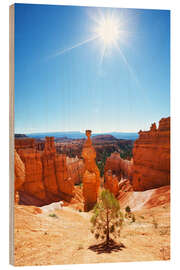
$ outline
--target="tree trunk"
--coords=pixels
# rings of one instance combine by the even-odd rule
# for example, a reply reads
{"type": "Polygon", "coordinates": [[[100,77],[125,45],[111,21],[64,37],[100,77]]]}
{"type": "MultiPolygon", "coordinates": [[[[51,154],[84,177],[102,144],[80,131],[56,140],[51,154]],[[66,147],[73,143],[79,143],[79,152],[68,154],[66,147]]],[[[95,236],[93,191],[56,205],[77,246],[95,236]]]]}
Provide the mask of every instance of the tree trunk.
{"type": "Polygon", "coordinates": [[[110,244],[109,243],[109,212],[107,208],[107,215],[106,216],[107,220],[105,221],[107,221],[107,225],[106,238],[106,245],[110,244]]]}

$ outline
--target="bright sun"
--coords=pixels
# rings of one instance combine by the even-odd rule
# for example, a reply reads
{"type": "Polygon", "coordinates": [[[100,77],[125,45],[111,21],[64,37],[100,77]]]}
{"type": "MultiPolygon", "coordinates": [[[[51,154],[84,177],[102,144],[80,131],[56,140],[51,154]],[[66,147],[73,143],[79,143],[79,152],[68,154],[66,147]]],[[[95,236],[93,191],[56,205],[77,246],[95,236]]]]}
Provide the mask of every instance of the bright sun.
{"type": "Polygon", "coordinates": [[[119,25],[117,21],[112,17],[105,17],[107,18],[102,18],[98,24],[95,30],[95,31],[99,37],[103,42],[105,46],[107,46],[116,45],[114,44],[118,41],[120,32],[119,31],[119,25]]]}
{"type": "Polygon", "coordinates": [[[86,44],[91,42],[96,41],[99,47],[100,51],[100,65],[104,64],[103,63],[103,59],[104,59],[106,55],[111,55],[111,52],[114,48],[118,50],[127,65],[127,61],[124,56],[122,52],[120,47],[122,43],[126,43],[128,36],[127,26],[123,14],[116,16],[118,15],[114,12],[103,12],[99,9],[97,13],[90,13],[89,16],[92,22],[91,29],[90,33],[91,31],[92,36],[70,47],[68,47],[63,50],[58,51],[54,56],[60,55],[86,44]]]}

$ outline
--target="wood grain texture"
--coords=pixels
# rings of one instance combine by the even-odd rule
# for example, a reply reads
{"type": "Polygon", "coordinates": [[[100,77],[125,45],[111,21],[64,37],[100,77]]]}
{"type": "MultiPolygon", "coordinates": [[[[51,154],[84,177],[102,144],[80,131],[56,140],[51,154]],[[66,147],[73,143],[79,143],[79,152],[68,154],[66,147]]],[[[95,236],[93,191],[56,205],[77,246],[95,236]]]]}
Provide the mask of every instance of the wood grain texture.
{"type": "Polygon", "coordinates": [[[10,206],[9,213],[9,223],[10,221],[9,228],[9,260],[10,264],[14,265],[14,24],[15,12],[14,5],[9,6],[9,208],[10,206]]]}

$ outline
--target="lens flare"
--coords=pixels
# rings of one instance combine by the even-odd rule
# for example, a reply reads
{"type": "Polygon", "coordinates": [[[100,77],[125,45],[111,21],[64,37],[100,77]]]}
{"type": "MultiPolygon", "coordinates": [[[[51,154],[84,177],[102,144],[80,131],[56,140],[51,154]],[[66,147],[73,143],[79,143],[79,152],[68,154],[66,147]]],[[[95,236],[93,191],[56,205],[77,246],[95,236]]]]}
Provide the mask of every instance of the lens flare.
{"type": "Polygon", "coordinates": [[[120,35],[119,26],[118,22],[112,17],[106,17],[101,19],[95,30],[95,31],[97,35],[101,39],[105,46],[110,46],[114,44],[118,41],[120,35]]]}

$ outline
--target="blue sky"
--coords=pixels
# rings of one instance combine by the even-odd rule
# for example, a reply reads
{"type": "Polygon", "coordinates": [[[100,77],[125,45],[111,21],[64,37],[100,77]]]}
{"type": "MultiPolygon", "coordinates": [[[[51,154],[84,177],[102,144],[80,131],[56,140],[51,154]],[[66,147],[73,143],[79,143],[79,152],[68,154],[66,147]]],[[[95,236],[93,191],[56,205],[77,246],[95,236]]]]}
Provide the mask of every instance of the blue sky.
{"type": "Polygon", "coordinates": [[[157,122],[163,117],[170,116],[170,12],[166,10],[148,10],[96,8],[82,7],[15,4],[15,133],[24,133],[58,131],[83,131],[90,128],[95,132],[108,132],[112,131],[131,132],[142,130],[147,130],[152,122],[157,122]],[[119,49],[111,44],[108,46],[102,61],[100,61],[103,49],[103,42],[98,38],[85,43],[80,46],[76,45],[94,37],[94,31],[102,20],[101,16],[107,17],[110,13],[120,22],[119,27],[122,33],[118,38],[119,49]]]}

